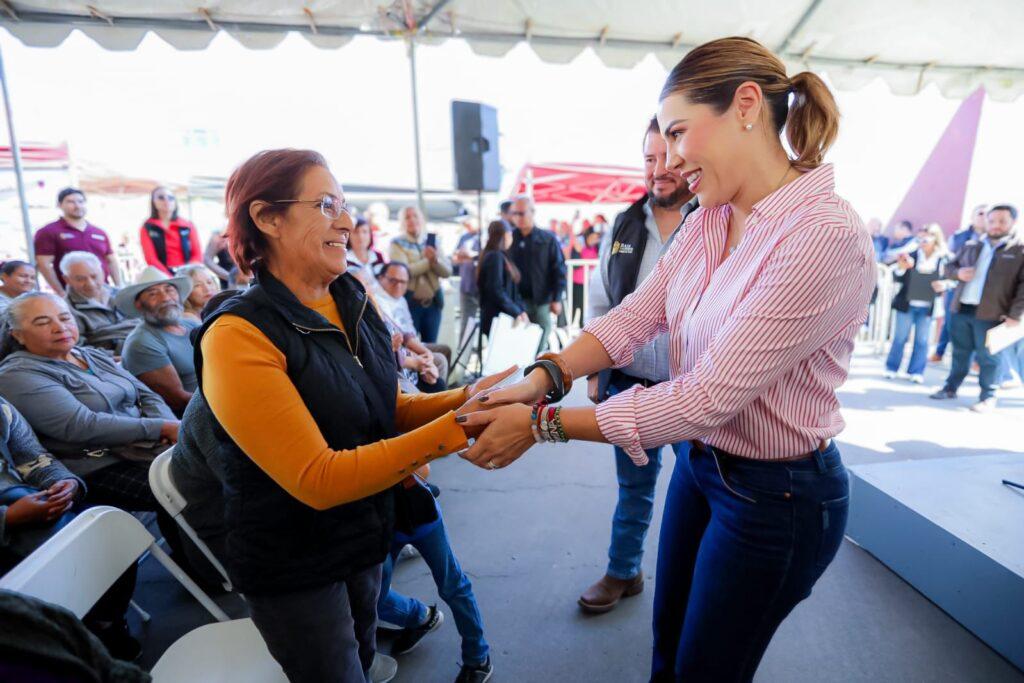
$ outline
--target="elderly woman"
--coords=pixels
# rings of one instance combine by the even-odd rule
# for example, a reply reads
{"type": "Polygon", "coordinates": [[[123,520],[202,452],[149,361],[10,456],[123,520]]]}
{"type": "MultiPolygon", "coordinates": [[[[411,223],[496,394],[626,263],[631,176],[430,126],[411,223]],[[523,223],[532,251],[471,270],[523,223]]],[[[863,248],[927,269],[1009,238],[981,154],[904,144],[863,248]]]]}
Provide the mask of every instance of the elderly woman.
{"type": "Polygon", "coordinates": [[[399,215],[403,233],[393,239],[390,248],[390,260],[404,263],[409,267],[410,277],[407,298],[415,327],[424,343],[436,343],[440,326],[444,300],[440,280],[451,276],[452,270],[449,261],[440,253],[436,244],[429,244],[424,233],[424,219],[418,208],[410,206],[402,209],[399,215]]]}
{"type": "Polygon", "coordinates": [[[87,503],[111,505],[132,511],[156,511],[167,541],[176,545],[177,536],[173,522],[166,518],[148,486],[148,465],[163,443],[176,442],[179,423],[163,400],[101,350],[77,345],[80,333],[66,301],[50,293],[31,292],[14,300],[7,311],[8,326],[0,343],[0,393],[22,413],[46,448],[61,459],[88,487],[87,503]]]}
{"type": "Polygon", "coordinates": [[[94,253],[83,251],[73,251],[64,255],[59,266],[67,286],[67,300],[76,319],[82,344],[108,350],[116,356],[120,356],[126,337],[137,327],[138,319],[126,317],[114,304],[114,297],[118,290],[106,284],[102,263],[94,253]]]}
{"type": "Polygon", "coordinates": [[[220,282],[215,274],[203,264],[190,264],[177,269],[176,275],[189,277],[192,283],[192,289],[184,304],[183,317],[198,322],[202,321],[200,315],[203,308],[210,299],[221,290],[220,282]]]}
{"type": "Polygon", "coordinates": [[[18,260],[9,260],[0,267],[0,315],[7,308],[13,299],[24,293],[36,288],[36,269],[26,262],[18,260]]]}
{"type": "MultiPolygon", "coordinates": [[[[253,287],[221,305],[198,332],[196,362],[200,392],[218,422],[216,456],[225,466],[210,465],[225,478],[226,569],[249,604],[253,621],[291,681],[363,681],[375,651],[376,601],[385,557],[392,540],[394,487],[426,462],[465,448],[468,435],[455,422],[455,412],[474,392],[491,386],[501,377],[491,376],[474,386],[430,395],[400,395],[390,334],[360,282],[347,272],[347,245],[354,223],[339,185],[318,153],[299,150],[261,151],[236,169],[227,183],[228,237],[238,267],[256,273],[253,287]]],[[[489,662],[464,662],[471,671],[489,666],[489,662]]]]}

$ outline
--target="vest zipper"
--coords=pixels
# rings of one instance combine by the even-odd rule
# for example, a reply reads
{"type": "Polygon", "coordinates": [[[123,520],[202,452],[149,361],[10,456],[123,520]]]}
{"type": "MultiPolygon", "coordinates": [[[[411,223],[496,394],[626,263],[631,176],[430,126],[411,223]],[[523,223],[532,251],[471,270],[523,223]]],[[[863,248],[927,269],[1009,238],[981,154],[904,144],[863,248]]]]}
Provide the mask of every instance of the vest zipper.
{"type": "Polygon", "coordinates": [[[334,332],[342,334],[352,357],[360,368],[364,367],[358,355],[359,344],[360,340],[359,335],[359,326],[365,311],[368,299],[368,296],[364,296],[364,301],[356,321],[355,342],[355,346],[354,350],[348,334],[344,331],[335,327],[323,328],[309,328],[293,322],[293,326],[297,328],[302,334],[308,334],[312,332],[334,332]]]}

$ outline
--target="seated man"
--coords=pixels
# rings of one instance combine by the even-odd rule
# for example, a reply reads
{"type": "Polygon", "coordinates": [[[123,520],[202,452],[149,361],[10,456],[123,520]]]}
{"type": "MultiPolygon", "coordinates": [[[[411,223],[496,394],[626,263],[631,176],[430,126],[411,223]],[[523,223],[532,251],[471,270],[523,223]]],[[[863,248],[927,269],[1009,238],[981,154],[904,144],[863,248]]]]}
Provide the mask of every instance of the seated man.
{"type": "Polygon", "coordinates": [[[374,295],[386,319],[390,319],[403,335],[403,345],[409,352],[404,356],[403,368],[418,374],[420,379],[417,386],[423,391],[429,393],[445,390],[451,349],[444,345],[421,343],[415,328],[405,294],[408,288],[409,278],[409,269],[403,262],[392,262],[381,266],[377,276],[380,286],[374,295]]]}
{"type": "MultiPolygon", "coordinates": [[[[0,398],[0,574],[4,573],[30,554],[74,518],[73,506],[85,497],[85,483],[42,447],[27,422],[15,408],[0,398]]],[[[107,647],[113,656],[132,661],[142,653],[139,643],[130,636],[124,616],[135,585],[136,572],[133,566],[119,579],[83,618],[83,622],[107,647]]]]}
{"type": "Polygon", "coordinates": [[[123,348],[123,363],[125,368],[163,398],[175,413],[180,416],[197,386],[197,381],[190,333],[200,323],[183,318],[183,303],[191,292],[192,282],[188,276],[169,277],[154,267],[147,267],[135,284],[124,287],[115,297],[116,307],[126,316],[143,318],[143,322],[128,336],[123,348]]]}
{"type": "Polygon", "coordinates": [[[80,335],[80,343],[109,351],[116,357],[120,357],[125,340],[138,324],[139,319],[127,317],[113,306],[113,300],[118,290],[105,283],[102,263],[94,253],[82,251],[74,251],[66,254],[60,262],[60,269],[67,286],[67,300],[78,324],[80,335]]]}

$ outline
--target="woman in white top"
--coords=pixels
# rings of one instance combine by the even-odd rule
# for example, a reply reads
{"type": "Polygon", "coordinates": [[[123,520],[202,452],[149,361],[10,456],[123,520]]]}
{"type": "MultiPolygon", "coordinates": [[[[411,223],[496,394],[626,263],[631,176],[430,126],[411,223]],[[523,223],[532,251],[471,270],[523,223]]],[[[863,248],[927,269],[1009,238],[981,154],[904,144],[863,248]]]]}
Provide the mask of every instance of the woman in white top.
{"type": "Polygon", "coordinates": [[[891,304],[896,313],[894,337],[886,362],[885,377],[896,378],[902,362],[905,347],[913,332],[913,349],[907,369],[910,381],[919,384],[923,382],[923,374],[926,364],[931,324],[936,308],[936,299],[944,289],[941,275],[948,252],[941,227],[933,223],[920,230],[917,236],[918,249],[912,254],[899,254],[894,275],[899,288],[891,304]]]}

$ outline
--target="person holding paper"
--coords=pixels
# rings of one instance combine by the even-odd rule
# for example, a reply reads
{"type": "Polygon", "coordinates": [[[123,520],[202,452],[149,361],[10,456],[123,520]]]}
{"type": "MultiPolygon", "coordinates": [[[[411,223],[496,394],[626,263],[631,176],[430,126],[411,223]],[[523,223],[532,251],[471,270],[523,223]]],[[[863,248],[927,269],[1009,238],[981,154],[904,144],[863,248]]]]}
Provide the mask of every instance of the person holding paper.
{"type": "Polygon", "coordinates": [[[986,346],[986,334],[1001,323],[1010,327],[1018,326],[1024,311],[1024,245],[1015,224],[1018,214],[1016,207],[1008,204],[993,205],[986,214],[986,237],[969,241],[949,262],[944,269],[945,277],[957,281],[952,307],[951,338],[953,345],[952,367],[943,387],[929,397],[938,400],[954,399],[970,368],[970,359],[973,352],[980,367],[979,382],[981,389],[979,400],[970,407],[973,412],[989,412],[997,406],[995,394],[999,360],[986,346]]]}

